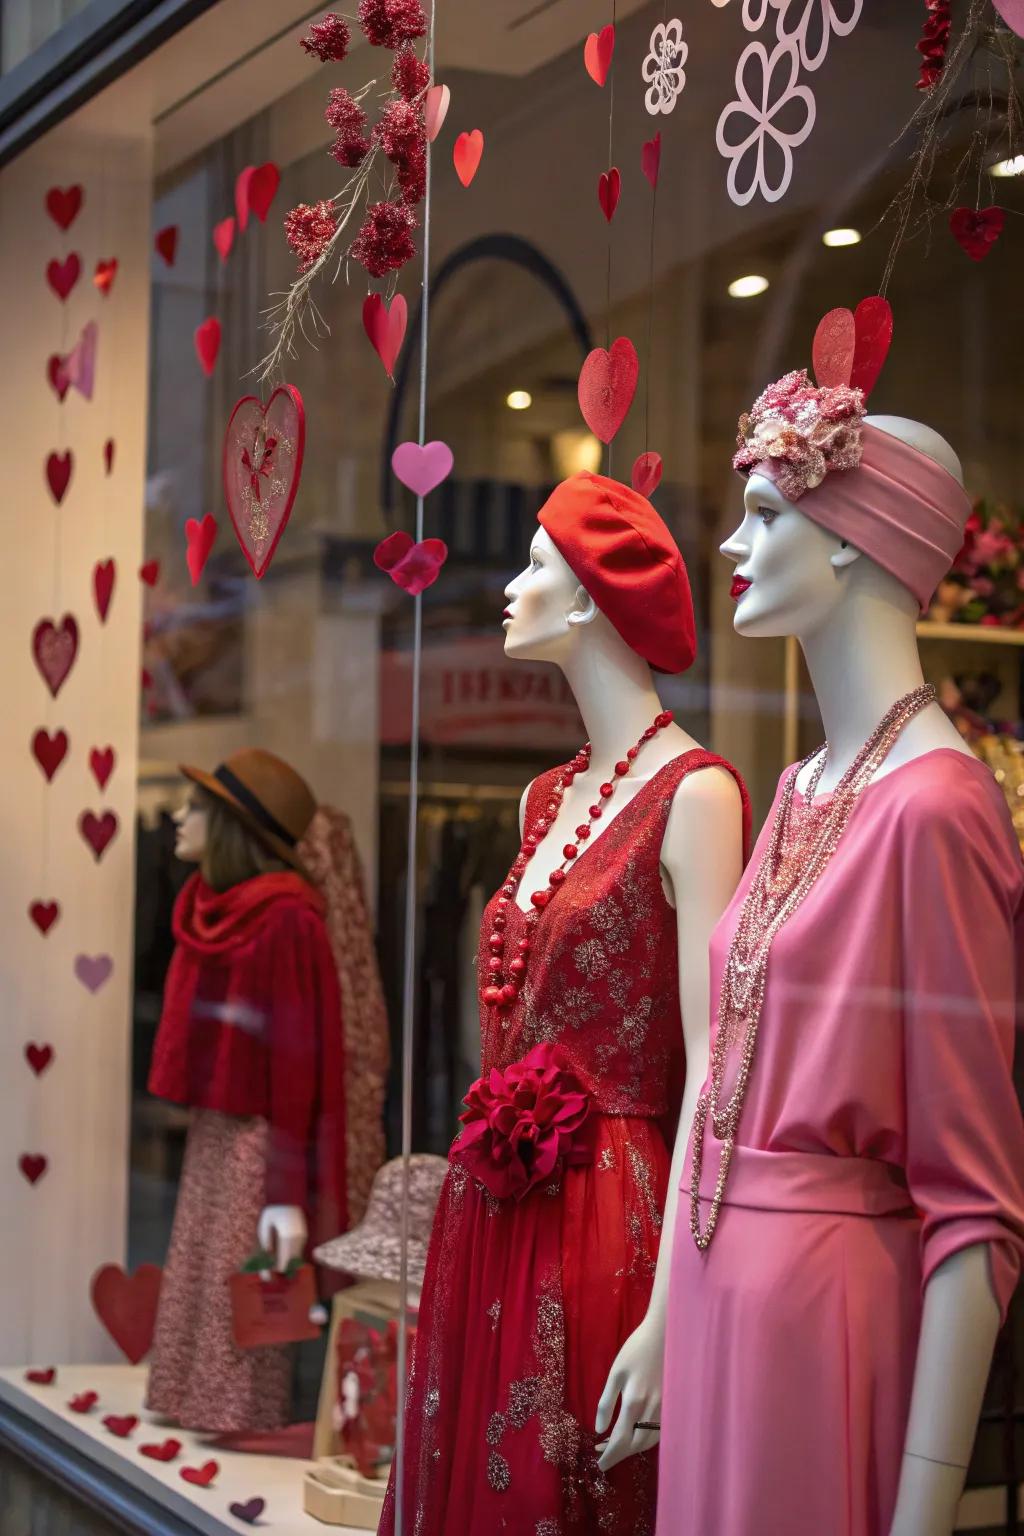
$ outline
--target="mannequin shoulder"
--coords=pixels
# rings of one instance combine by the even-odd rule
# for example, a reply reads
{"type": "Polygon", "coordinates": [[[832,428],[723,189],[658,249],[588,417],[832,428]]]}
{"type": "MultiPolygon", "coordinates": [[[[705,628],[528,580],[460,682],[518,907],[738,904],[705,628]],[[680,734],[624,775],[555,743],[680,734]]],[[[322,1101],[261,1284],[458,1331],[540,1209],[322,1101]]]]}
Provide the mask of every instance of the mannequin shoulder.
{"type": "Polygon", "coordinates": [[[955,747],[939,747],[909,760],[873,782],[865,792],[879,834],[888,822],[907,851],[918,850],[931,861],[943,855],[960,860],[980,860],[994,867],[1005,865],[1017,878],[1021,866],[1020,853],[1004,795],[987,764],[955,747]]]}
{"type": "Polygon", "coordinates": [[[683,777],[673,793],[663,844],[663,859],[667,863],[675,856],[689,860],[708,857],[721,858],[742,844],[743,801],[737,781],[727,769],[716,764],[690,772],[683,777]]]}

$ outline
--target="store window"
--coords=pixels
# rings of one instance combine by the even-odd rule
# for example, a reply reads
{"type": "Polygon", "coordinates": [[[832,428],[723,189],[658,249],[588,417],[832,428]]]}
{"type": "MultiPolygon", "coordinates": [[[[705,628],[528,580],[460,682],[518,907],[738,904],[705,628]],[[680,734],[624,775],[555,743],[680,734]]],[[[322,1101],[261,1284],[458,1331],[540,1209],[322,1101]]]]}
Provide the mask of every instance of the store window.
{"type": "MultiPolygon", "coordinates": [[[[606,1476],[594,1423],[614,1359],[646,1315],[670,1180],[680,1185],[675,1237],[690,1242],[689,1172],[669,1162],[694,1036],[681,1016],[712,994],[706,941],[739,878],[745,797],[753,832],[777,824],[780,774],[832,730],[822,680],[861,672],[773,614],[745,630],[746,566],[780,508],[745,505],[732,464],[738,414],[790,368],[843,369],[813,338],[824,313],[885,291],[895,326],[869,411],[925,424],[955,449],[972,506],[964,546],[917,616],[881,585],[864,598],[881,629],[919,649],[924,679],[985,771],[993,910],[1011,909],[1023,794],[1018,406],[1017,51],[1011,6],[722,0],[674,20],[660,5],[619,0],[612,32],[584,6],[485,8],[438,0],[433,38],[415,0],[374,0],[353,17],[219,0],[4,171],[2,272],[39,271],[11,336],[21,375],[38,379],[13,498],[35,508],[11,633],[51,626],[12,711],[32,748],[7,810],[35,951],[9,952],[9,1006],[34,1054],[8,1146],[25,1238],[40,1244],[38,1272],[9,1274],[8,1368],[0,1374],[0,1493],[47,1509],[56,1500],[38,1444],[31,1473],[11,1448],[21,1415],[132,1508],[135,1528],[376,1527],[405,1407],[398,1500],[384,1505],[383,1532],[441,1532],[448,1501],[471,1536],[497,1529],[654,1531],[658,1418],[670,1529],[685,1530],[683,1485],[664,1471],[682,1366],[674,1321],[664,1387],[636,1408],[643,1449],[606,1476]],[[399,194],[402,153],[328,152],[392,103],[393,31],[411,23],[402,69],[429,55],[452,100],[432,146],[429,202],[414,199],[413,257],[391,274],[369,273],[343,240],[273,370],[274,319],[301,271],[284,222],[372,168],[357,207],[399,194]],[[627,578],[602,541],[625,538],[623,512],[564,511],[563,486],[581,474],[611,477],[644,531],[627,578]],[[672,739],[716,755],[703,843],[668,827],[678,784],[714,764],[665,749],[672,739]],[[636,393],[611,368],[585,400],[580,371],[621,337],[635,348],[636,393]],[[418,504],[394,451],[423,442],[444,468],[418,504]],[[408,318],[390,359],[363,312],[368,291],[408,318]],[[587,734],[609,773],[571,824],[558,814],[588,782],[587,734]],[[699,853],[688,869],[662,853],[674,836],[699,853]],[[516,606],[540,627],[516,639],[516,606]]],[[[828,1243],[863,1241],[864,1314],[840,1313],[872,1385],[854,1411],[884,1475],[863,1495],[889,1526],[915,1359],[919,1208],[940,1206],[928,1160],[962,1173],[987,1274],[963,1280],[955,1311],[1010,1297],[1019,1127],[997,994],[1013,963],[996,921],[952,964],[978,840],[899,883],[883,825],[847,919],[806,920],[812,959],[792,995],[794,1081],[814,1053],[827,1148],[810,1108],[772,1145],[760,1085],[783,1070],[770,969],[734,1179],[748,1181],[743,1127],[760,1117],[763,1156],[836,1153],[882,1177],[824,1234],[792,1191],[767,1219],[795,1223],[834,1302],[828,1243]],[[937,1109],[958,1071],[989,1081],[987,1133],[958,1154],[930,1130],[972,1123],[973,1098],[937,1109]],[[948,1025],[969,975],[1000,1039],[983,1058],[948,1025]],[[904,933],[948,934],[906,983],[885,965],[904,933]],[[891,1041],[937,997],[920,1059],[891,1041]],[[840,932],[862,959],[818,965],[840,932]]],[[[968,1469],[955,1529],[1013,1530],[1022,1316],[1002,1317],[978,1429],[955,1412],[968,1469]]],[[[871,1481],[821,1441],[842,1362],[821,1359],[805,1394],[822,1482],[871,1481]]],[[[73,9],[2,6],[4,70],[59,31],[73,9]]],[[[857,539],[806,513],[830,552],[827,615],[857,539]]],[[[786,1507],[786,1489],[741,1466],[726,1484],[786,1507]]],[[[706,1273],[738,1234],[739,1193],[725,1201],[706,1273]]],[[[969,510],[932,438],[950,516],[969,510]]],[[[798,842],[763,898],[820,851],[798,842]]],[[[790,1281],[779,1257],[772,1303],[783,1338],[790,1281]]],[[[764,1343],[737,1301],[736,1339],[764,1343]]]]}

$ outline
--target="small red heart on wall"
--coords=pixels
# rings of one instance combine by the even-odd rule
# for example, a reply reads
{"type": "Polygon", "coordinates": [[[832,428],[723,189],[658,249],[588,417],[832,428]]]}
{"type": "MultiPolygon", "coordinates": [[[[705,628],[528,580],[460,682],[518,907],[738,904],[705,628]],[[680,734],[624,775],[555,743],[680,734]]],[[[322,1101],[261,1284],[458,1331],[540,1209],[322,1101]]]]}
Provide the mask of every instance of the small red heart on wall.
{"type": "Polygon", "coordinates": [[[114,812],[108,810],[99,818],[90,811],[85,812],[79,817],[78,827],[80,834],[93,852],[98,863],[118,831],[118,818],[114,812]]]}
{"type": "Polygon", "coordinates": [[[45,468],[47,484],[55,502],[58,506],[62,503],[71,479],[73,463],[73,456],[70,449],[61,454],[52,451],[47,458],[45,468]]]}
{"type": "Polygon", "coordinates": [[[78,281],[81,270],[81,262],[78,253],[72,252],[62,263],[54,259],[49,262],[46,269],[46,277],[48,284],[61,301],[64,303],[78,281]]]}
{"type": "Polygon", "coordinates": [[[194,334],[194,342],[196,354],[204,374],[209,378],[212,374],[218,357],[221,341],[221,324],[216,317],[210,316],[197,327],[194,334]]]}
{"type": "Polygon", "coordinates": [[[44,937],[58,920],[60,913],[59,904],[55,901],[33,901],[28,910],[30,919],[44,937]]]}
{"type": "Polygon", "coordinates": [[[163,228],[157,232],[154,238],[154,246],[156,251],[162,258],[168,267],[172,267],[175,263],[179,233],[178,226],[171,225],[163,228]]]}
{"type": "Polygon", "coordinates": [[[139,570],[139,576],[142,582],[151,588],[154,587],[159,578],[160,570],[160,562],[156,559],[152,559],[141,566],[139,570]]]}
{"type": "Polygon", "coordinates": [[[101,791],[105,788],[114,770],[116,759],[114,749],[109,745],[103,749],[95,748],[91,749],[89,757],[89,765],[95,779],[101,791]]]}
{"type": "Polygon", "coordinates": [[[70,387],[70,381],[64,371],[65,359],[59,354],[54,353],[48,358],[46,372],[48,381],[59,399],[62,404],[70,387]]]}
{"type": "Polygon", "coordinates": [[[202,1487],[209,1487],[219,1472],[218,1462],[211,1459],[198,1468],[188,1467],[182,1468],[180,1474],[183,1479],[191,1484],[202,1487]]]}
{"type": "Polygon", "coordinates": [[[584,62],[587,73],[598,86],[603,87],[606,82],[615,47],[615,27],[611,23],[602,28],[600,33],[592,33],[588,35],[584,48],[584,62]]]}
{"type": "Polygon", "coordinates": [[[48,1166],[48,1159],[42,1154],[23,1154],[19,1160],[19,1167],[21,1172],[30,1185],[34,1186],[46,1173],[48,1166]]]}
{"type": "Polygon", "coordinates": [[[42,1369],[30,1369],[25,1372],[25,1379],[29,1382],[36,1385],[52,1385],[56,1379],[57,1373],[54,1367],[42,1369]]]}
{"type": "Polygon", "coordinates": [[[103,452],[105,471],[108,476],[112,473],[115,451],[115,442],[113,438],[109,438],[105,441],[103,452]]]}
{"type": "Polygon", "coordinates": [[[187,547],[186,560],[193,586],[197,585],[201,577],[217,536],[218,524],[211,514],[207,512],[201,522],[193,518],[186,519],[185,530],[187,547]]]}
{"type": "Polygon", "coordinates": [[[58,628],[50,619],[40,620],[32,633],[32,651],[37,667],[44,679],[53,697],[57,697],[72,668],[77,654],[79,638],[77,623],[72,615],[65,613],[58,628]]]}
{"type": "Polygon", "coordinates": [[[66,188],[53,187],[48,190],[45,200],[46,211],[61,230],[66,231],[75,220],[83,204],[84,196],[82,185],[73,185],[66,188]]]}
{"type": "Polygon", "coordinates": [[[39,1077],[51,1063],[54,1057],[53,1047],[47,1044],[41,1046],[34,1043],[30,1043],[25,1046],[25,1058],[34,1074],[39,1077]]]}
{"type": "Polygon", "coordinates": [[[100,621],[105,623],[108,613],[116,579],[116,565],[112,558],[95,565],[93,572],[93,582],[94,598],[100,621]]]}
{"type": "Polygon", "coordinates": [[[72,1397],[68,1403],[68,1407],[71,1411],[81,1414],[89,1413],[99,1400],[98,1394],[94,1391],[86,1391],[72,1397]]]}
{"type": "Polygon", "coordinates": [[[63,761],[69,746],[68,738],[64,730],[58,730],[52,737],[45,729],[41,728],[32,737],[32,752],[49,783],[63,761]]]}
{"type": "Polygon", "coordinates": [[[107,260],[98,260],[93,277],[93,284],[102,295],[107,295],[112,287],[118,268],[118,261],[115,257],[107,260]]]}
{"type": "Polygon", "coordinates": [[[598,200],[606,220],[610,222],[615,212],[619,200],[621,185],[620,173],[617,167],[612,167],[609,171],[601,173],[598,184],[598,200]]]}
{"type": "Polygon", "coordinates": [[[637,353],[629,338],[618,337],[610,349],[596,348],[588,355],[581,369],[578,382],[578,395],[581,411],[592,432],[605,444],[612,441],[629,411],[636,391],[639,367],[637,353]]]}
{"type": "Polygon", "coordinates": [[[457,176],[464,187],[468,187],[473,180],[479,167],[484,149],[484,137],[481,130],[475,129],[470,132],[459,133],[453,148],[453,161],[457,176]]]}

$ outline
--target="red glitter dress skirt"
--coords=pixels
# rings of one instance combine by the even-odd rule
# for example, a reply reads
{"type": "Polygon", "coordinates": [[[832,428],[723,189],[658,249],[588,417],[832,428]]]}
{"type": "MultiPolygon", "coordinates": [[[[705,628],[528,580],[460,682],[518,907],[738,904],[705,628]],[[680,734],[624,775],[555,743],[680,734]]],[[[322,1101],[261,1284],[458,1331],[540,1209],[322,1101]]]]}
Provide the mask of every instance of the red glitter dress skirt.
{"type": "MultiPolygon", "coordinates": [[[[555,1049],[587,1097],[586,1156],[519,1198],[496,1198],[454,1159],[442,1190],[427,1260],[407,1402],[402,1536],[589,1536],[604,1532],[651,1536],[656,1516],[656,1451],[632,1457],[602,1474],[593,1421],[615,1354],[646,1313],[654,1272],[683,1072],[675,913],[664,896],[659,869],[660,849],[674,792],[684,774],[722,761],[701,751],[676,759],[647,782],[578,860],[533,933],[530,967],[520,996],[509,1011],[482,1010],[483,1073],[512,1067],[543,1042],[555,1049]]],[[[526,831],[545,810],[558,770],[536,780],[527,806],[526,831]]],[[[393,1473],[379,1528],[381,1536],[395,1534],[395,1481],[393,1473]]],[[[483,915],[480,962],[486,967],[493,903],[483,915]]],[[[514,903],[508,917],[511,942],[526,917],[514,903]]]]}

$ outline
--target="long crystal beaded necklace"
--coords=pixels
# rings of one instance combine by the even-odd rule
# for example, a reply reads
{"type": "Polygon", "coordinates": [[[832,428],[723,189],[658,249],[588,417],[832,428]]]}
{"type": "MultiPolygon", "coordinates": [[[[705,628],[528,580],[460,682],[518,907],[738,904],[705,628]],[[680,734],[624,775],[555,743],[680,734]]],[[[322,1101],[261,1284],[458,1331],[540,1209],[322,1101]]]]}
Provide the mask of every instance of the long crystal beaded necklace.
{"type": "Polygon", "coordinates": [[[754,1058],[758,1027],[764,1002],[767,966],[774,937],[799,907],[831,859],[858,798],[885,759],[906,724],[937,697],[932,685],[923,685],[895,701],[831,794],[818,806],[814,798],[827,762],[828,748],[809,755],[787,778],[763,858],[743,903],[727,957],[720,991],[709,1085],[701,1094],[695,1107],[690,1195],[690,1229],[697,1248],[706,1251],[714,1235],[727,1181],[743,1101],[754,1058]],[[701,1229],[700,1192],[706,1122],[709,1115],[722,1148],[716,1184],[705,1228],[701,1229]],[[790,824],[792,802],[798,774],[818,756],[804,799],[803,813],[795,827],[790,824]],[[726,1071],[733,1047],[739,1047],[739,1061],[734,1090],[726,1100],[724,1090],[726,1071]]]}
{"type": "Polygon", "coordinates": [[[622,760],[615,762],[613,779],[600,785],[597,801],[589,807],[589,820],[576,827],[574,841],[564,844],[562,863],[552,871],[546,886],[531,895],[532,910],[526,916],[526,934],[518,940],[514,958],[506,959],[508,914],[528,863],[554,824],[566,790],[577,775],[589,768],[591,748],[588,742],[560,774],[544,812],[524,838],[519,852],[500,891],[488,941],[489,957],[486,976],[480,990],[481,1001],[489,1007],[508,1008],[514,1003],[523,986],[535,929],[543,911],[565,880],[568,868],[592,833],[593,824],[600,820],[620,781],[627,776],[642,747],[673,721],[673,712],[661,711],[622,760]]]}

